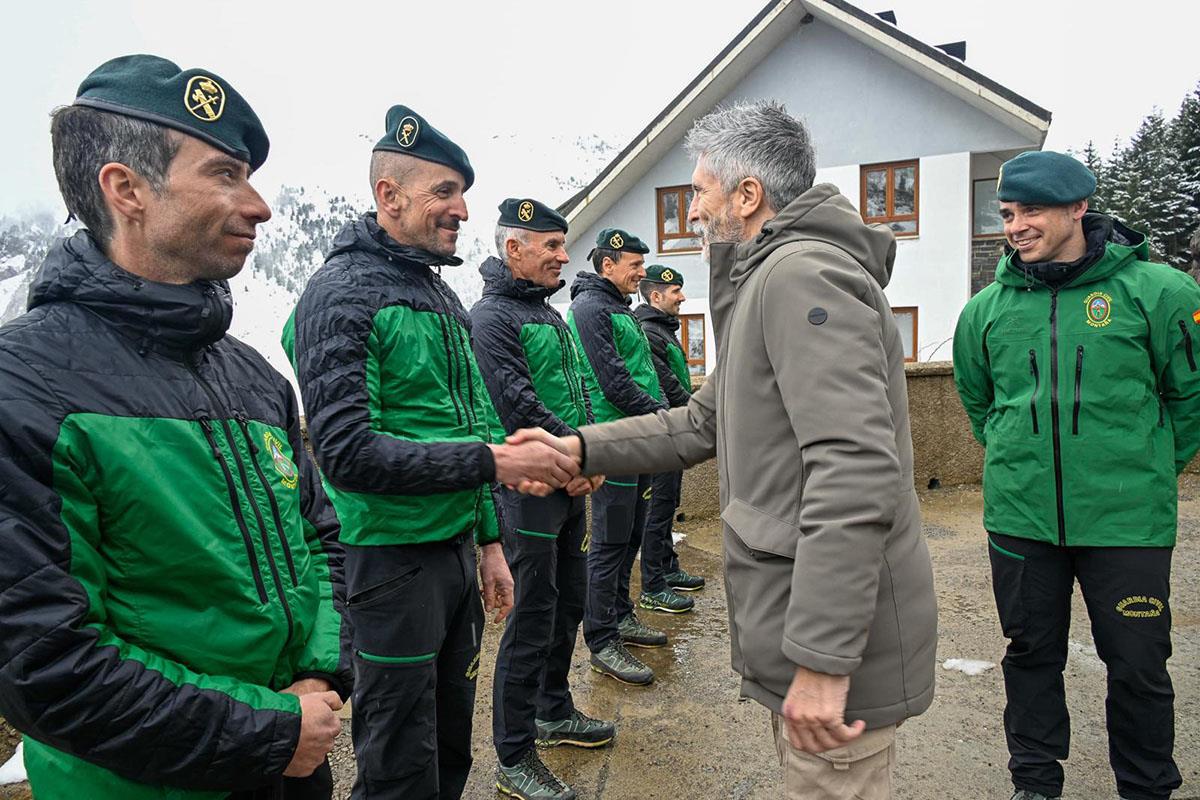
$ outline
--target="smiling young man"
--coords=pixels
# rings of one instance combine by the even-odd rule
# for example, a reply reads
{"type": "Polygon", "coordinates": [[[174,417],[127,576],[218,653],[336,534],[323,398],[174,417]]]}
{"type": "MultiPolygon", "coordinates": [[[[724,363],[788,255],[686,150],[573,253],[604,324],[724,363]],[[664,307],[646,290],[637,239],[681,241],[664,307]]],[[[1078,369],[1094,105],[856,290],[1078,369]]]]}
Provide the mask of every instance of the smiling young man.
{"type": "Polygon", "coordinates": [[[226,334],[233,310],[227,279],[240,271],[269,210],[248,179],[267,157],[268,139],[254,111],[226,80],[204,69],[185,69],[156,56],[134,55],[107,61],[84,79],[74,104],[55,111],[51,128],[55,171],[65,204],[87,227],[52,247],[31,288],[28,313],[0,329],[0,539],[0,713],[25,734],[25,762],[37,797],[328,800],[333,787],[326,756],[342,726],[334,713],[352,687],[348,653],[341,647],[342,559],[335,519],[302,445],[297,405],[291,387],[257,352],[226,334]]]}
{"type": "MultiPolygon", "coordinates": [[[[647,340],[630,309],[630,297],[646,274],[644,256],[650,249],[638,238],[623,230],[608,227],[599,233],[589,257],[595,272],[580,271],[572,286],[568,322],[579,346],[595,420],[613,420],[666,408],[647,340]]],[[[658,647],[666,645],[667,635],[639,622],[629,595],[631,569],[641,544],[651,491],[651,475],[625,474],[611,475],[592,498],[592,531],[588,557],[588,591],[583,629],[594,670],[630,684],[647,685],[653,681],[653,670],[628,652],[625,646],[658,647]]]]}
{"type": "MultiPolygon", "coordinates": [[[[584,495],[603,481],[581,477],[546,497],[525,496],[502,488],[503,545],[515,581],[515,602],[499,647],[494,678],[493,737],[499,762],[496,783],[501,792],[527,800],[571,800],[576,794],[543,765],[534,745],[567,744],[589,748],[605,745],[615,737],[615,724],[586,716],[575,707],[567,679],[584,606],[587,550],[584,495]]],[[[561,269],[569,260],[565,245],[567,221],[553,209],[531,198],[510,198],[501,203],[495,238],[498,257],[489,257],[479,268],[484,280],[483,296],[471,311],[474,350],[491,398],[507,433],[534,426],[565,436],[591,421],[588,397],[571,331],[548,299],[563,287],[561,269]]]]}
{"type": "Polygon", "coordinates": [[[1089,213],[1087,201],[1097,182],[1078,160],[1055,152],[1026,152],[1003,164],[997,192],[1008,246],[992,283],[966,304],[954,335],[955,380],[977,439],[985,446],[984,509],[995,600],[1008,646],[1003,663],[1007,700],[1004,718],[1015,800],[1043,800],[1061,795],[1070,734],[1063,679],[1074,581],[1080,582],[1097,651],[1108,670],[1107,719],[1110,759],[1120,797],[1130,800],[1166,799],[1182,781],[1173,759],[1173,690],[1165,664],[1170,654],[1169,572],[1177,522],[1177,476],[1200,447],[1200,380],[1196,340],[1200,333],[1200,287],[1186,274],[1150,260],[1145,236],[1102,214],[1089,213]]]}

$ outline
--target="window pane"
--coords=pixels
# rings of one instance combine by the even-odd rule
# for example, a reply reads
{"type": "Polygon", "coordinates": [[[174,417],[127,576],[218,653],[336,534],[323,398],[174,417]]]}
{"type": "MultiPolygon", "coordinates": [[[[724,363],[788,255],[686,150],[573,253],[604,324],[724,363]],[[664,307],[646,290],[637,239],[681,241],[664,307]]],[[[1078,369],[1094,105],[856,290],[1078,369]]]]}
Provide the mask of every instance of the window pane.
{"type": "Polygon", "coordinates": [[[680,238],[666,239],[662,241],[662,252],[695,249],[700,249],[701,245],[699,237],[684,237],[680,238]]]}
{"type": "Polygon", "coordinates": [[[997,180],[980,180],[974,182],[973,236],[1003,234],[1003,223],[999,215],[999,204],[996,196],[997,180]]]}
{"type": "Polygon", "coordinates": [[[894,195],[893,200],[893,215],[915,214],[916,170],[915,166],[894,169],[893,176],[894,195]]]}
{"type": "Polygon", "coordinates": [[[703,317],[699,316],[696,317],[690,317],[686,320],[687,328],[687,344],[688,350],[687,357],[689,360],[704,359],[705,351],[705,335],[703,317]]]}
{"type": "Polygon", "coordinates": [[[917,232],[917,220],[907,220],[905,221],[895,221],[887,223],[890,228],[897,234],[911,234],[917,232]]]}
{"type": "MultiPolygon", "coordinates": [[[[685,218],[691,206],[694,195],[693,189],[686,190],[684,199],[685,205],[684,212],[685,218]]],[[[694,233],[698,233],[698,222],[688,222],[688,230],[694,233]]]]}
{"type": "Polygon", "coordinates": [[[881,217],[886,216],[886,192],[887,170],[875,170],[867,172],[866,185],[866,217],[881,217]]]}
{"type": "Polygon", "coordinates": [[[913,340],[913,324],[914,320],[912,311],[893,311],[894,317],[898,326],[906,358],[915,358],[915,352],[913,340]]]}
{"type": "Polygon", "coordinates": [[[663,233],[670,234],[679,233],[679,194],[673,190],[660,194],[661,212],[663,223],[663,233]]]}

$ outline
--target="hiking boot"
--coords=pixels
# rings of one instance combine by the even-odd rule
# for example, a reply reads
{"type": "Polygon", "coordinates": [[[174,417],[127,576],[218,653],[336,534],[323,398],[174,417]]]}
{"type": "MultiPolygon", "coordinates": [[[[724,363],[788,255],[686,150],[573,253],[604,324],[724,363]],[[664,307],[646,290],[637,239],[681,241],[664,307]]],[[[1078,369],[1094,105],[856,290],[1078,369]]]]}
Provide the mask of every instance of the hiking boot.
{"type": "Polygon", "coordinates": [[[652,628],[641,623],[633,612],[620,619],[618,627],[621,640],[625,645],[647,648],[661,647],[666,645],[668,641],[667,635],[663,632],[652,628]]]}
{"type": "Polygon", "coordinates": [[[498,764],[496,776],[496,788],[503,794],[523,800],[576,800],[576,792],[560,780],[541,760],[535,748],[529,748],[516,765],[509,767],[498,764]]]}
{"type": "Polygon", "coordinates": [[[596,672],[610,676],[621,682],[632,685],[649,685],[653,680],[653,670],[630,654],[620,641],[613,641],[599,652],[591,655],[590,661],[592,669],[596,672]]]}
{"type": "Polygon", "coordinates": [[[1061,800],[1060,796],[1053,797],[1030,790],[1017,789],[1010,800],[1061,800]]]}
{"type": "Polygon", "coordinates": [[[665,576],[667,584],[677,591],[683,591],[690,592],[702,589],[706,586],[706,581],[704,577],[693,575],[680,568],[679,570],[669,573],[665,576]]]}
{"type": "Polygon", "coordinates": [[[640,608],[648,610],[676,614],[692,611],[695,602],[690,598],[679,594],[668,588],[661,591],[650,593],[642,592],[638,604],[640,608]]]}
{"type": "Polygon", "coordinates": [[[565,719],[553,721],[535,720],[537,731],[536,744],[541,747],[551,747],[559,745],[570,745],[586,748],[596,748],[608,744],[615,737],[616,729],[614,723],[589,717],[576,709],[565,719]]]}

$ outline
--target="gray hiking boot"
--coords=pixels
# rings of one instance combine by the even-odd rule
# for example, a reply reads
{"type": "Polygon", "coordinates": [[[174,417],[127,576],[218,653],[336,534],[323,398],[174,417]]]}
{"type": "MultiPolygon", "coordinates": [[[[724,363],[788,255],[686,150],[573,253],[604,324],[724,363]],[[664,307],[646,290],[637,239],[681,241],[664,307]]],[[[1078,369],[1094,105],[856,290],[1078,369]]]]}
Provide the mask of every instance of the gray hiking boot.
{"type": "Polygon", "coordinates": [[[1061,800],[1061,796],[1050,796],[1030,790],[1019,789],[1015,791],[1010,800],[1061,800]]]}
{"type": "Polygon", "coordinates": [[[539,719],[535,720],[537,731],[536,745],[540,747],[551,747],[561,745],[570,745],[586,748],[595,748],[608,744],[615,737],[616,729],[614,723],[589,717],[576,709],[565,719],[549,721],[539,719]]]}
{"type": "Polygon", "coordinates": [[[642,592],[638,604],[640,608],[649,610],[676,614],[690,612],[694,607],[694,600],[679,594],[670,588],[660,591],[650,593],[642,592]]]}
{"type": "Polygon", "coordinates": [[[629,653],[621,641],[613,641],[598,653],[592,654],[590,660],[591,667],[594,671],[612,677],[621,682],[632,685],[649,685],[653,680],[653,670],[629,653]]]}
{"type": "Polygon", "coordinates": [[[663,632],[645,625],[639,621],[635,613],[631,612],[619,621],[618,627],[621,640],[625,645],[647,648],[661,647],[666,645],[668,641],[667,635],[663,632]]]}
{"type": "Polygon", "coordinates": [[[577,796],[574,790],[561,781],[541,760],[535,748],[531,747],[516,765],[509,767],[498,764],[496,778],[496,789],[506,795],[524,800],[574,800],[577,796]]]}

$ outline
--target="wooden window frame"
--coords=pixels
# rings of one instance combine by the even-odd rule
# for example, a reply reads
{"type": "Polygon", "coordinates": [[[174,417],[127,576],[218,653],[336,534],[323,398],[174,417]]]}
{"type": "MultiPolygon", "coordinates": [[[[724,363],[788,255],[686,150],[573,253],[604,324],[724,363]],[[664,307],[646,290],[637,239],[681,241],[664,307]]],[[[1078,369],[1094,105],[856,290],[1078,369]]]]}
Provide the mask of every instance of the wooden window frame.
{"type": "Polygon", "coordinates": [[[1005,237],[1002,229],[999,233],[987,234],[977,234],[974,229],[975,217],[975,210],[976,188],[977,184],[984,182],[998,183],[998,176],[991,178],[978,178],[972,180],[971,203],[970,211],[971,217],[971,231],[972,239],[980,240],[989,239],[1000,239],[1005,237]]]}
{"type": "Polygon", "coordinates": [[[691,185],[673,186],[656,188],[655,193],[657,240],[657,253],[663,255],[686,254],[700,253],[702,249],[698,242],[697,247],[691,248],[664,250],[664,242],[668,240],[689,239],[696,239],[699,243],[699,236],[690,231],[687,221],[688,206],[685,202],[686,193],[692,190],[691,185]],[[679,217],[679,233],[666,233],[664,225],[662,195],[676,192],[679,217]]]}
{"type": "Polygon", "coordinates": [[[680,325],[680,338],[686,363],[689,368],[689,373],[692,366],[698,364],[701,368],[700,376],[707,376],[706,353],[706,348],[702,348],[700,359],[693,359],[689,357],[688,326],[688,319],[699,319],[707,339],[707,330],[705,326],[705,314],[697,314],[683,314],[679,315],[680,325]]]}
{"type": "Polygon", "coordinates": [[[914,306],[908,306],[904,307],[890,307],[894,317],[898,313],[912,313],[912,354],[906,353],[904,360],[908,363],[913,363],[917,361],[917,355],[919,351],[918,327],[918,307],[914,306]]]}
{"type": "Polygon", "coordinates": [[[915,222],[915,229],[910,232],[893,232],[897,238],[913,238],[919,236],[920,226],[919,220],[920,208],[920,177],[919,158],[909,160],[862,165],[860,169],[860,207],[863,220],[868,223],[915,222]],[[898,168],[908,168],[914,168],[914,213],[897,215],[893,213],[894,203],[894,171],[898,168]],[[867,217],[867,173],[886,169],[887,175],[885,202],[885,216],[867,217]]]}

